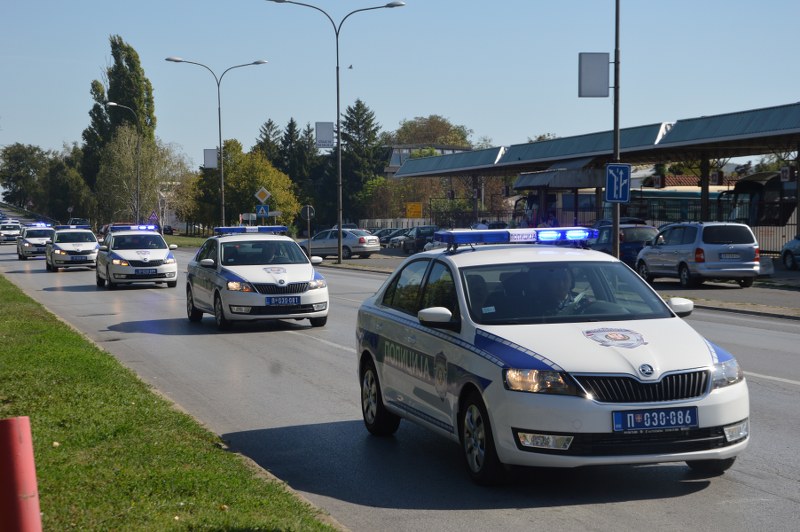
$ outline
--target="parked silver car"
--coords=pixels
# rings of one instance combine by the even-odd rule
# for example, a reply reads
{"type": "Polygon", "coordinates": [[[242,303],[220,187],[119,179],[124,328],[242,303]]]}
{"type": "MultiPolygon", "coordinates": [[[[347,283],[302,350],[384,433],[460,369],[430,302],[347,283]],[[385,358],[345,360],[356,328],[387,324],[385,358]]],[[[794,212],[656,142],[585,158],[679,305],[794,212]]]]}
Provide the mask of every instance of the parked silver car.
{"type": "MultiPolygon", "coordinates": [[[[366,258],[381,249],[378,237],[371,234],[367,231],[359,229],[342,229],[342,259],[346,260],[355,255],[366,258]]],[[[323,230],[310,239],[310,245],[308,239],[297,241],[308,256],[310,247],[312,255],[323,257],[333,255],[338,255],[338,229],[323,230]]]]}
{"type": "Polygon", "coordinates": [[[665,228],[639,252],[636,261],[636,269],[640,276],[649,282],[658,277],[669,277],[678,278],[682,286],[690,287],[700,284],[706,280],[736,280],[741,287],[751,287],[760,270],[759,264],[760,256],[758,244],[752,230],[746,224],[721,222],[686,222],[673,224],[665,228]]]}

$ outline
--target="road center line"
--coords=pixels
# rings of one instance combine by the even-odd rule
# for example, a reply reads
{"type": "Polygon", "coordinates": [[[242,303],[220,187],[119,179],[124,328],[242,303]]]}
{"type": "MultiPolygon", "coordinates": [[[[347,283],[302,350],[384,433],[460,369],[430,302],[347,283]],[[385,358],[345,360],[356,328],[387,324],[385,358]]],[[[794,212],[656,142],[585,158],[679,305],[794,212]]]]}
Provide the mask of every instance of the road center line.
{"type": "Polygon", "coordinates": [[[290,334],[300,336],[307,339],[312,339],[326,345],[348,352],[354,352],[354,348],[346,346],[325,340],[312,335],[310,335],[296,331],[286,331],[290,334]]]}
{"type": "Polygon", "coordinates": [[[778,382],[800,386],[800,381],[795,381],[793,380],[759,374],[746,371],[743,373],[747,376],[751,376],[754,377],[773,381],[778,382]]]}

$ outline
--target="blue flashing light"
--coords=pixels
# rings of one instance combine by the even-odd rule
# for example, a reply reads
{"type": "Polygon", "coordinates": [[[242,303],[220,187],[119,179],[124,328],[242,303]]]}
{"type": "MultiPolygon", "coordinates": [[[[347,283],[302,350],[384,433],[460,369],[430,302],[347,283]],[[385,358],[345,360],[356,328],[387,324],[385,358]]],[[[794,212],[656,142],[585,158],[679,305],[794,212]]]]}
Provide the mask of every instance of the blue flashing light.
{"type": "Polygon", "coordinates": [[[130,230],[153,231],[158,231],[158,226],[150,224],[148,225],[139,225],[135,224],[133,225],[113,225],[109,226],[109,232],[124,231],[130,230]]]}
{"type": "Polygon", "coordinates": [[[55,230],[76,229],[90,229],[90,225],[58,225],[54,227],[55,230]]]}
{"type": "Polygon", "coordinates": [[[33,222],[35,223],[29,223],[25,225],[28,227],[51,227],[51,223],[39,222],[33,222]]]}
{"type": "Polygon", "coordinates": [[[434,240],[442,242],[455,247],[466,244],[526,243],[570,241],[575,242],[598,237],[599,230],[581,227],[567,227],[565,228],[545,228],[511,229],[467,230],[451,230],[437,231],[434,235],[434,240]]]}
{"type": "Polygon", "coordinates": [[[231,234],[254,233],[284,233],[288,232],[288,228],[285,226],[233,226],[229,227],[215,227],[214,232],[218,234],[231,234]]]}

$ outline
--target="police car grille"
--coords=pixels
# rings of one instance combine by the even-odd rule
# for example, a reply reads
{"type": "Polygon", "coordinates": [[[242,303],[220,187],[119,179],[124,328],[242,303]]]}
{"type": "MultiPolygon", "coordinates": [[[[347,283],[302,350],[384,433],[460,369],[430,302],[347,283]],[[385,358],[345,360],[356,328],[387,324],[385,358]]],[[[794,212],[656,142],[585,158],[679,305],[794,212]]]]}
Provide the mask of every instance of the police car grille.
{"type": "Polygon", "coordinates": [[[264,294],[275,295],[296,294],[303,293],[308,290],[308,282],[301,283],[291,283],[284,285],[260,283],[254,285],[259,294],[264,294]]]}
{"type": "Polygon", "coordinates": [[[690,399],[702,396],[707,391],[709,374],[706,370],[693,372],[667,375],[658,382],[648,383],[641,382],[631,377],[617,376],[612,377],[602,376],[576,376],[577,382],[597,401],[607,403],[623,403],[660,402],[690,399]]]}
{"type": "Polygon", "coordinates": [[[159,266],[164,264],[164,260],[155,260],[147,261],[133,260],[128,261],[130,266],[139,267],[152,267],[159,266]]]}
{"type": "Polygon", "coordinates": [[[94,250],[83,250],[79,251],[71,250],[66,250],[66,254],[73,256],[80,256],[93,254],[94,250]]]}

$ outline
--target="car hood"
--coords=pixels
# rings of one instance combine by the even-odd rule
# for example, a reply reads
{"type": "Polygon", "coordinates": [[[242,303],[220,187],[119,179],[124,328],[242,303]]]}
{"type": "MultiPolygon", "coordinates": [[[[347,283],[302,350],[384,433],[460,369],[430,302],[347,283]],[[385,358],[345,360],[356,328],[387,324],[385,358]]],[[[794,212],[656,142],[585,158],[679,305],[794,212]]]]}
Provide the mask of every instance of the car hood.
{"type": "Polygon", "coordinates": [[[259,265],[237,266],[226,266],[222,269],[251,283],[260,283],[284,285],[289,283],[298,282],[306,282],[315,278],[315,271],[311,264],[284,264],[280,265],[259,265]]]}
{"type": "Polygon", "coordinates": [[[475,344],[502,358],[504,363],[512,367],[526,367],[558,369],[573,373],[618,374],[636,375],[646,380],[658,380],[666,373],[683,370],[703,368],[730,357],[728,353],[708,342],[679,317],[658,319],[609,322],[594,322],[540,325],[493,326],[476,332],[475,344]],[[645,364],[653,368],[653,374],[645,378],[639,370],[645,364]]]}
{"type": "Polygon", "coordinates": [[[146,262],[153,261],[164,260],[171,254],[169,249],[147,249],[143,250],[113,250],[112,254],[127,261],[142,261],[146,262]]]}
{"type": "Polygon", "coordinates": [[[91,242],[79,242],[77,243],[55,243],[53,247],[63,250],[77,251],[96,250],[99,248],[99,244],[91,242]]]}
{"type": "Polygon", "coordinates": [[[46,237],[33,237],[31,238],[24,238],[24,241],[26,241],[32,244],[41,245],[43,245],[50,239],[46,237]]]}

